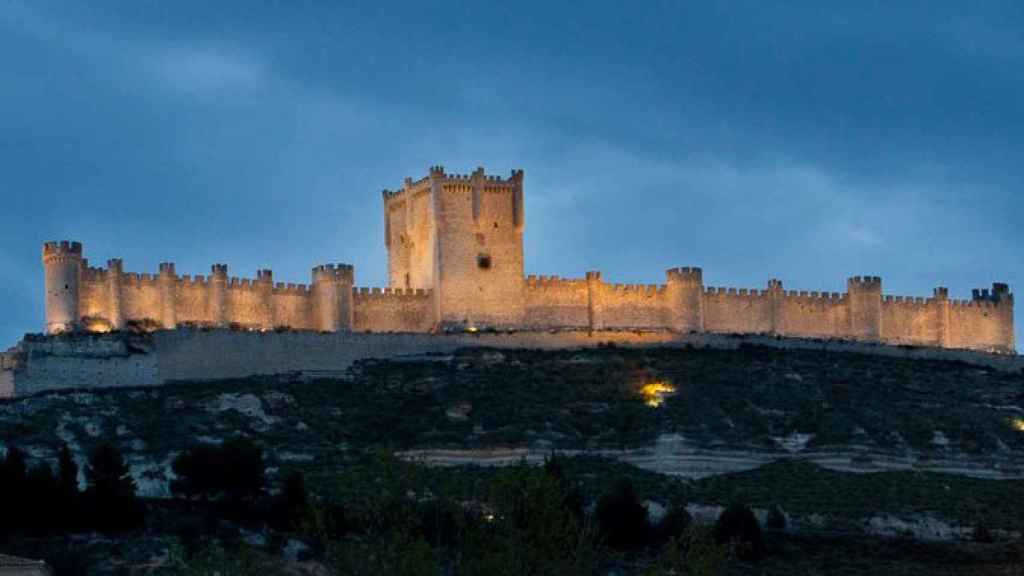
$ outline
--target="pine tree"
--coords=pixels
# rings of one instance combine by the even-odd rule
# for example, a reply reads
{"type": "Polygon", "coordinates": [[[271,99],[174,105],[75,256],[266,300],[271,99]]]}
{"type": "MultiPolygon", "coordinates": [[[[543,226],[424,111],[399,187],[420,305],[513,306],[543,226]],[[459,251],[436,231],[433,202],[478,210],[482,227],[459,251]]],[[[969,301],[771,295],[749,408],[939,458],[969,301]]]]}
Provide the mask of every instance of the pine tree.
{"type": "Polygon", "coordinates": [[[115,446],[108,444],[101,444],[92,451],[86,471],[90,503],[93,507],[91,517],[96,519],[99,530],[115,531],[134,527],[141,518],[139,504],[136,497],[136,484],[120,452],[115,446]]]}
{"type": "Polygon", "coordinates": [[[56,494],[55,498],[60,520],[59,525],[67,531],[75,531],[83,526],[85,521],[81,518],[82,508],[81,498],[78,482],[78,467],[67,444],[63,444],[59,453],[58,462],[58,472],[56,484],[56,494]]]}

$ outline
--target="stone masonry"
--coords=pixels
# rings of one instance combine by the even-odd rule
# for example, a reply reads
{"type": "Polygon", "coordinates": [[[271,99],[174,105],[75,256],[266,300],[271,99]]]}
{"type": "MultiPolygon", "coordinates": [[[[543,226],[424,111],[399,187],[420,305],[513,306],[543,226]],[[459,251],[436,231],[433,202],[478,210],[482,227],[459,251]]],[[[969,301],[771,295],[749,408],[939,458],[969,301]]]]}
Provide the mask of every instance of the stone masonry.
{"type": "Polygon", "coordinates": [[[90,267],[78,242],[47,242],[43,247],[47,333],[174,329],[178,327],[227,327],[255,331],[282,329],[328,332],[408,332],[581,329],[590,331],[652,330],[676,333],[721,333],[760,334],[967,349],[1014,354],[1013,297],[1005,283],[994,283],[990,289],[974,290],[971,300],[951,300],[945,287],[936,288],[930,298],[884,296],[878,276],[850,277],[845,294],[784,290],[781,280],[769,280],[765,289],[705,287],[700,267],[668,269],[664,285],[608,284],[596,270],[575,279],[524,275],[523,241],[524,223],[523,171],[514,169],[508,179],[485,175],[482,167],[469,175],[448,174],[438,165],[420,180],[406,179],[401,189],[383,193],[389,288],[356,288],[353,267],[341,264],[313,267],[310,285],[274,282],[271,270],[259,270],[253,280],[231,277],[225,264],[214,264],[209,276],[178,275],[173,263],[160,264],[158,274],[125,273],[120,259],[108,260],[106,268],[90,267]]]}

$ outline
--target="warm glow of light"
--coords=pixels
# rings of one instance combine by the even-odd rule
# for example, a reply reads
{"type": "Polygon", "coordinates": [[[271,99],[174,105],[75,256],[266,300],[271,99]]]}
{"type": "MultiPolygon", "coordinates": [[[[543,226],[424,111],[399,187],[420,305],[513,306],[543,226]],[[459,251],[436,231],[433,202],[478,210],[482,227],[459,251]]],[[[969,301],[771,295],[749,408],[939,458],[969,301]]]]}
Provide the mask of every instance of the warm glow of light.
{"type": "Polygon", "coordinates": [[[85,324],[86,331],[93,333],[106,333],[111,332],[111,327],[109,323],[104,321],[90,321],[85,324]]]}
{"type": "Polygon", "coordinates": [[[1014,418],[1010,420],[1014,429],[1018,431],[1024,432],[1024,418],[1014,418]]]}
{"type": "Polygon", "coordinates": [[[474,333],[478,331],[477,327],[474,326],[470,326],[465,329],[467,332],[474,333]]]}
{"type": "Polygon", "coordinates": [[[666,396],[673,395],[676,391],[676,387],[667,382],[661,381],[644,384],[640,389],[640,393],[643,397],[646,405],[653,408],[656,408],[662,405],[666,396]]]}

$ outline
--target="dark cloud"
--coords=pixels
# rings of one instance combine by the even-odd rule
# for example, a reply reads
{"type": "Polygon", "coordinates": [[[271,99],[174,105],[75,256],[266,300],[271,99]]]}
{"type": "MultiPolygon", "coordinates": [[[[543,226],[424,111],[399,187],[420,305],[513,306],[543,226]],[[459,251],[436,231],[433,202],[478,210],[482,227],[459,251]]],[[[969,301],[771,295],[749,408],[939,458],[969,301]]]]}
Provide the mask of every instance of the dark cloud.
{"type": "Polygon", "coordinates": [[[379,191],[438,162],[463,173],[480,164],[499,174],[521,166],[527,177],[527,268],[533,273],[576,275],[594,267],[621,281],[658,282],[667,266],[701,264],[713,285],[761,286],[774,275],[793,288],[840,291],[847,275],[880,274],[893,294],[925,295],[942,282],[960,297],[997,279],[1021,286],[1022,149],[1019,135],[1024,127],[1024,15],[1016,2],[966,8],[962,3],[788,3],[783,8],[762,3],[588,3],[581,5],[380,4],[358,8],[331,4],[6,2],[0,9],[0,147],[4,209],[0,213],[0,340],[9,342],[42,324],[40,242],[50,239],[79,238],[94,262],[121,255],[130,269],[150,272],[162,260],[175,260],[183,273],[205,273],[213,261],[227,261],[239,275],[270,265],[282,281],[305,281],[316,262],[350,261],[361,284],[381,284],[385,270],[379,191]]]}

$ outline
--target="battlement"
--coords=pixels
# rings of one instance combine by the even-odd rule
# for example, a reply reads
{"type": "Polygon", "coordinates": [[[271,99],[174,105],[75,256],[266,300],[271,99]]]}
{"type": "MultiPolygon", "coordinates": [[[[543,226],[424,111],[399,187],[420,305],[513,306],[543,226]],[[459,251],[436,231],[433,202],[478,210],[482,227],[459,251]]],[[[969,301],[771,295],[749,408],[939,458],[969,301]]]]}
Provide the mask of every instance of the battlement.
{"type": "Polygon", "coordinates": [[[431,291],[424,289],[412,289],[369,287],[353,287],[353,296],[357,299],[402,298],[402,299],[415,298],[426,299],[431,295],[431,291]]]}
{"type": "Polygon", "coordinates": [[[121,281],[123,285],[136,288],[156,286],[157,284],[157,277],[149,273],[137,273],[129,272],[123,274],[121,281]]]}
{"type": "Polygon", "coordinates": [[[750,298],[759,298],[764,297],[769,293],[766,291],[752,289],[729,287],[724,287],[706,286],[703,293],[707,296],[745,297],[750,298]]]}
{"type": "Polygon", "coordinates": [[[972,300],[979,302],[989,302],[995,304],[1006,302],[1012,304],[1013,302],[1013,295],[1009,290],[1009,286],[1005,283],[998,282],[993,283],[991,291],[988,289],[972,289],[972,300]]]}
{"type": "Polygon", "coordinates": [[[866,290],[881,290],[882,281],[880,277],[876,276],[856,276],[848,279],[848,289],[865,291],[866,290]]]}
{"type": "MultiPolygon", "coordinates": [[[[816,301],[828,303],[838,303],[842,301],[846,298],[845,294],[834,292],[806,291],[798,291],[792,290],[782,292],[784,298],[793,300],[808,301],[816,301]]],[[[768,294],[767,291],[763,293],[768,294]]]]}
{"type": "Polygon", "coordinates": [[[890,305],[910,307],[922,307],[934,304],[937,301],[933,298],[916,297],[885,295],[883,301],[886,305],[890,305]]]}
{"type": "Polygon", "coordinates": [[[666,289],[666,285],[627,284],[617,283],[612,284],[607,284],[608,288],[616,292],[635,293],[644,296],[656,296],[664,293],[666,289]]]}
{"type": "Polygon", "coordinates": [[[273,292],[275,294],[285,294],[303,296],[307,296],[310,294],[309,287],[305,284],[285,283],[279,282],[274,285],[273,292]]]}
{"type": "Polygon", "coordinates": [[[185,275],[178,277],[178,285],[187,288],[195,286],[200,286],[204,287],[208,286],[207,277],[200,275],[191,276],[189,275],[185,275]]]}
{"type": "Polygon", "coordinates": [[[847,277],[845,293],[785,289],[782,280],[771,278],[764,289],[704,286],[703,268],[687,266],[666,269],[664,284],[607,283],[597,269],[576,278],[523,274],[523,170],[512,170],[509,176],[488,175],[482,166],[467,174],[450,174],[436,164],[420,179],[404,178],[400,190],[383,190],[385,243],[388,254],[388,288],[356,287],[353,266],[344,263],[314,266],[309,284],[276,283],[271,269],[257,269],[254,278],[230,277],[226,263],[212,264],[210,276],[177,276],[174,263],[162,262],[156,274],[125,273],[121,259],[108,259],[106,268],[89,266],[81,243],[69,241],[43,243],[47,332],[120,330],[139,324],[170,329],[180,326],[240,326],[267,331],[278,327],[326,332],[362,331],[431,332],[452,325],[509,329],[648,330],[682,334],[706,332],[767,334],[972,349],[1007,353],[1014,352],[1013,296],[1008,285],[1000,282],[973,291],[970,300],[951,300],[946,286],[935,287],[930,298],[884,295],[880,276],[847,277]]]}
{"type": "Polygon", "coordinates": [[[228,287],[233,290],[250,290],[254,288],[255,284],[252,279],[246,278],[231,277],[228,282],[228,287]]]}
{"type": "Polygon", "coordinates": [[[681,282],[691,284],[700,284],[703,282],[702,275],[702,269],[699,267],[677,267],[666,270],[666,277],[668,282],[681,282]]]}
{"type": "Polygon", "coordinates": [[[354,280],[354,270],[352,265],[339,263],[340,264],[329,264],[319,265],[313,268],[312,273],[314,283],[322,281],[327,281],[331,280],[341,282],[352,283],[354,280]]]}
{"type": "Polygon", "coordinates": [[[529,289],[543,289],[574,288],[584,287],[587,281],[583,279],[572,279],[562,278],[558,276],[536,275],[528,275],[525,280],[525,286],[529,289]]]}
{"type": "Polygon", "coordinates": [[[82,257],[83,250],[81,242],[69,241],[65,240],[60,242],[54,241],[44,243],[43,248],[43,258],[44,262],[52,261],[63,258],[72,258],[77,259],[82,257]]]}

